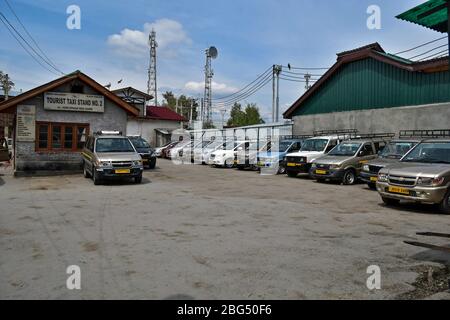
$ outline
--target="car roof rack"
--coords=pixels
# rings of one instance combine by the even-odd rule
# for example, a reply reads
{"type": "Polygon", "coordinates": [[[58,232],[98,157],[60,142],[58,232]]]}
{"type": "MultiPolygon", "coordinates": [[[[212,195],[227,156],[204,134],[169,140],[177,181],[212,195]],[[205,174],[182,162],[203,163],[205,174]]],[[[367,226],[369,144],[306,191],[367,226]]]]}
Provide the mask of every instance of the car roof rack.
{"type": "Polygon", "coordinates": [[[294,140],[299,139],[297,140],[307,139],[313,137],[312,135],[283,135],[285,136],[280,136],[280,140],[294,140]]]}
{"type": "Polygon", "coordinates": [[[100,130],[95,133],[97,135],[122,135],[122,131],[105,130],[100,130]]]}
{"type": "Polygon", "coordinates": [[[380,140],[387,139],[391,139],[395,138],[396,134],[394,133],[370,133],[368,134],[359,134],[353,135],[349,138],[350,140],[363,139],[382,139],[380,140]]]}
{"type": "Polygon", "coordinates": [[[450,137],[450,129],[438,129],[434,130],[403,130],[399,132],[399,137],[402,138],[441,138],[450,137]]]}
{"type": "Polygon", "coordinates": [[[341,130],[318,130],[313,132],[313,136],[315,137],[319,136],[323,136],[335,134],[354,134],[358,132],[357,129],[343,129],[341,130]]]}

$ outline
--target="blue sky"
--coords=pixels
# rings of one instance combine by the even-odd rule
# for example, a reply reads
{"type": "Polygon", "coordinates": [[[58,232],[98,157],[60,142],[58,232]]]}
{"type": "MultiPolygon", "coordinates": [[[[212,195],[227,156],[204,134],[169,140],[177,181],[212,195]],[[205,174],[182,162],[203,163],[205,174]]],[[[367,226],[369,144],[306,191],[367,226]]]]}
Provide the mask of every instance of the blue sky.
{"type": "MultiPolygon", "coordinates": [[[[67,73],[79,69],[103,84],[111,82],[114,88],[131,85],[146,92],[148,59],[145,43],[148,30],[155,28],[160,46],[158,50],[158,85],[161,91],[171,90],[176,94],[182,93],[195,96],[202,95],[204,48],[215,45],[219,51],[219,58],[213,61],[215,89],[214,96],[230,93],[244,86],[273,64],[290,64],[297,67],[329,67],[336,61],[336,53],[378,41],[389,52],[397,52],[437,38],[443,35],[397,19],[396,15],[425,0],[211,0],[176,1],[172,0],[87,1],[73,0],[9,0],[19,17],[42,48],[57,66],[67,73]],[[70,30],[66,28],[66,8],[73,3],[81,8],[81,30],[70,30]],[[381,9],[381,30],[369,30],[366,25],[368,5],[378,5],[381,9]],[[117,84],[118,79],[123,79],[123,84],[117,84]]],[[[0,70],[7,72],[16,84],[15,90],[27,90],[58,77],[44,69],[28,56],[0,23],[0,70]]],[[[280,105],[282,112],[304,92],[304,83],[282,81],[280,88],[280,105]]],[[[269,121],[271,112],[271,86],[269,85],[245,101],[258,103],[265,119],[269,121]]],[[[0,11],[18,28],[18,24],[4,0],[0,0],[0,11]]]]}

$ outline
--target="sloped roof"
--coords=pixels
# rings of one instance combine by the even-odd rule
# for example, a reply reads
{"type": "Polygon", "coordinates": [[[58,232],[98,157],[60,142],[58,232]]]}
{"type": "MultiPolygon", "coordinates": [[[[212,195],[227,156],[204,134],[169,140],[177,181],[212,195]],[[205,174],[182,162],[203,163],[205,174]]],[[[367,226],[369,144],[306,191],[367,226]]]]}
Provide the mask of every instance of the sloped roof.
{"type": "Polygon", "coordinates": [[[113,90],[110,91],[116,94],[123,93],[129,96],[133,96],[135,94],[139,95],[148,100],[152,100],[153,98],[153,96],[146,93],[144,93],[144,92],[132,87],[124,87],[126,88],[122,88],[113,90]]]}
{"type": "Polygon", "coordinates": [[[311,96],[324,85],[328,79],[332,77],[339,68],[346,64],[356,61],[369,58],[412,72],[435,72],[444,70],[448,70],[449,62],[448,57],[444,57],[425,61],[414,62],[391,54],[386,53],[378,43],[375,43],[352,50],[343,52],[337,54],[337,60],[335,64],[307,91],[287,110],[283,114],[284,118],[290,119],[294,111],[298,108],[311,96]]]}
{"type": "Polygon", "coordinates": [[[187,122],[188,120],[184,117],[167,107],[161,106],[148,106],[147,109],[147,113],[146,117],[140,117],[145,119],[160,120],[183,122],[187,122]]]}
{"type": "Polygon", "coordinates": [[[396,18],[406,21],[414,23],[439,32],[443,33],[448,32],[448,10],[449,2],[445,0],[429,0],[397,16],[396,18]]]}
{"type": "Polygon", "coordinates": [[[25,92],[15,97],[1,103],[0,104],[0,112],[4,111],[13,107],[24,101],[34,97],[48,91],[58,87],[73,80],[77,79],[88,85],[94,89],[99,93],[103,95],[112,101],[127,112],[128,114],[136,116],[139,114],[139,110],[135,107],[129,104],[97,82],[80,71],[78,70],[74,72],[40,86],[25,92]]]}

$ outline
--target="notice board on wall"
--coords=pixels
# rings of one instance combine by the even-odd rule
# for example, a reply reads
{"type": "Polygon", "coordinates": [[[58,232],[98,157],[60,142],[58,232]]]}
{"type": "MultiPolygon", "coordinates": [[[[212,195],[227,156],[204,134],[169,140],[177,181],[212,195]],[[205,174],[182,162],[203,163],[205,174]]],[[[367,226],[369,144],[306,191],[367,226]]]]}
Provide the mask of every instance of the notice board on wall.
{"type": "Polygon", "coordinates": [[[18,105],[17,108],[16,134],[16,141],[29,142],[35,142],[35,135],[36,107],[33,105],[18,105]]]}

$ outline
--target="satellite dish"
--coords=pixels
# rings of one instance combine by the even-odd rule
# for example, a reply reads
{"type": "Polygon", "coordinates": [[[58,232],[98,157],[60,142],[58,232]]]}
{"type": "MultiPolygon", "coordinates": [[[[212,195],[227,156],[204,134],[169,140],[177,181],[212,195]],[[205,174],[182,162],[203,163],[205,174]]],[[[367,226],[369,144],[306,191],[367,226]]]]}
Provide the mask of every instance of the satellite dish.
{"type": "Polygon", "coordinates": [[[211,58],[216,59],[218,55],[218,51],[216,47],[212,46],[208,49],[208,53],[211,58]]]}

